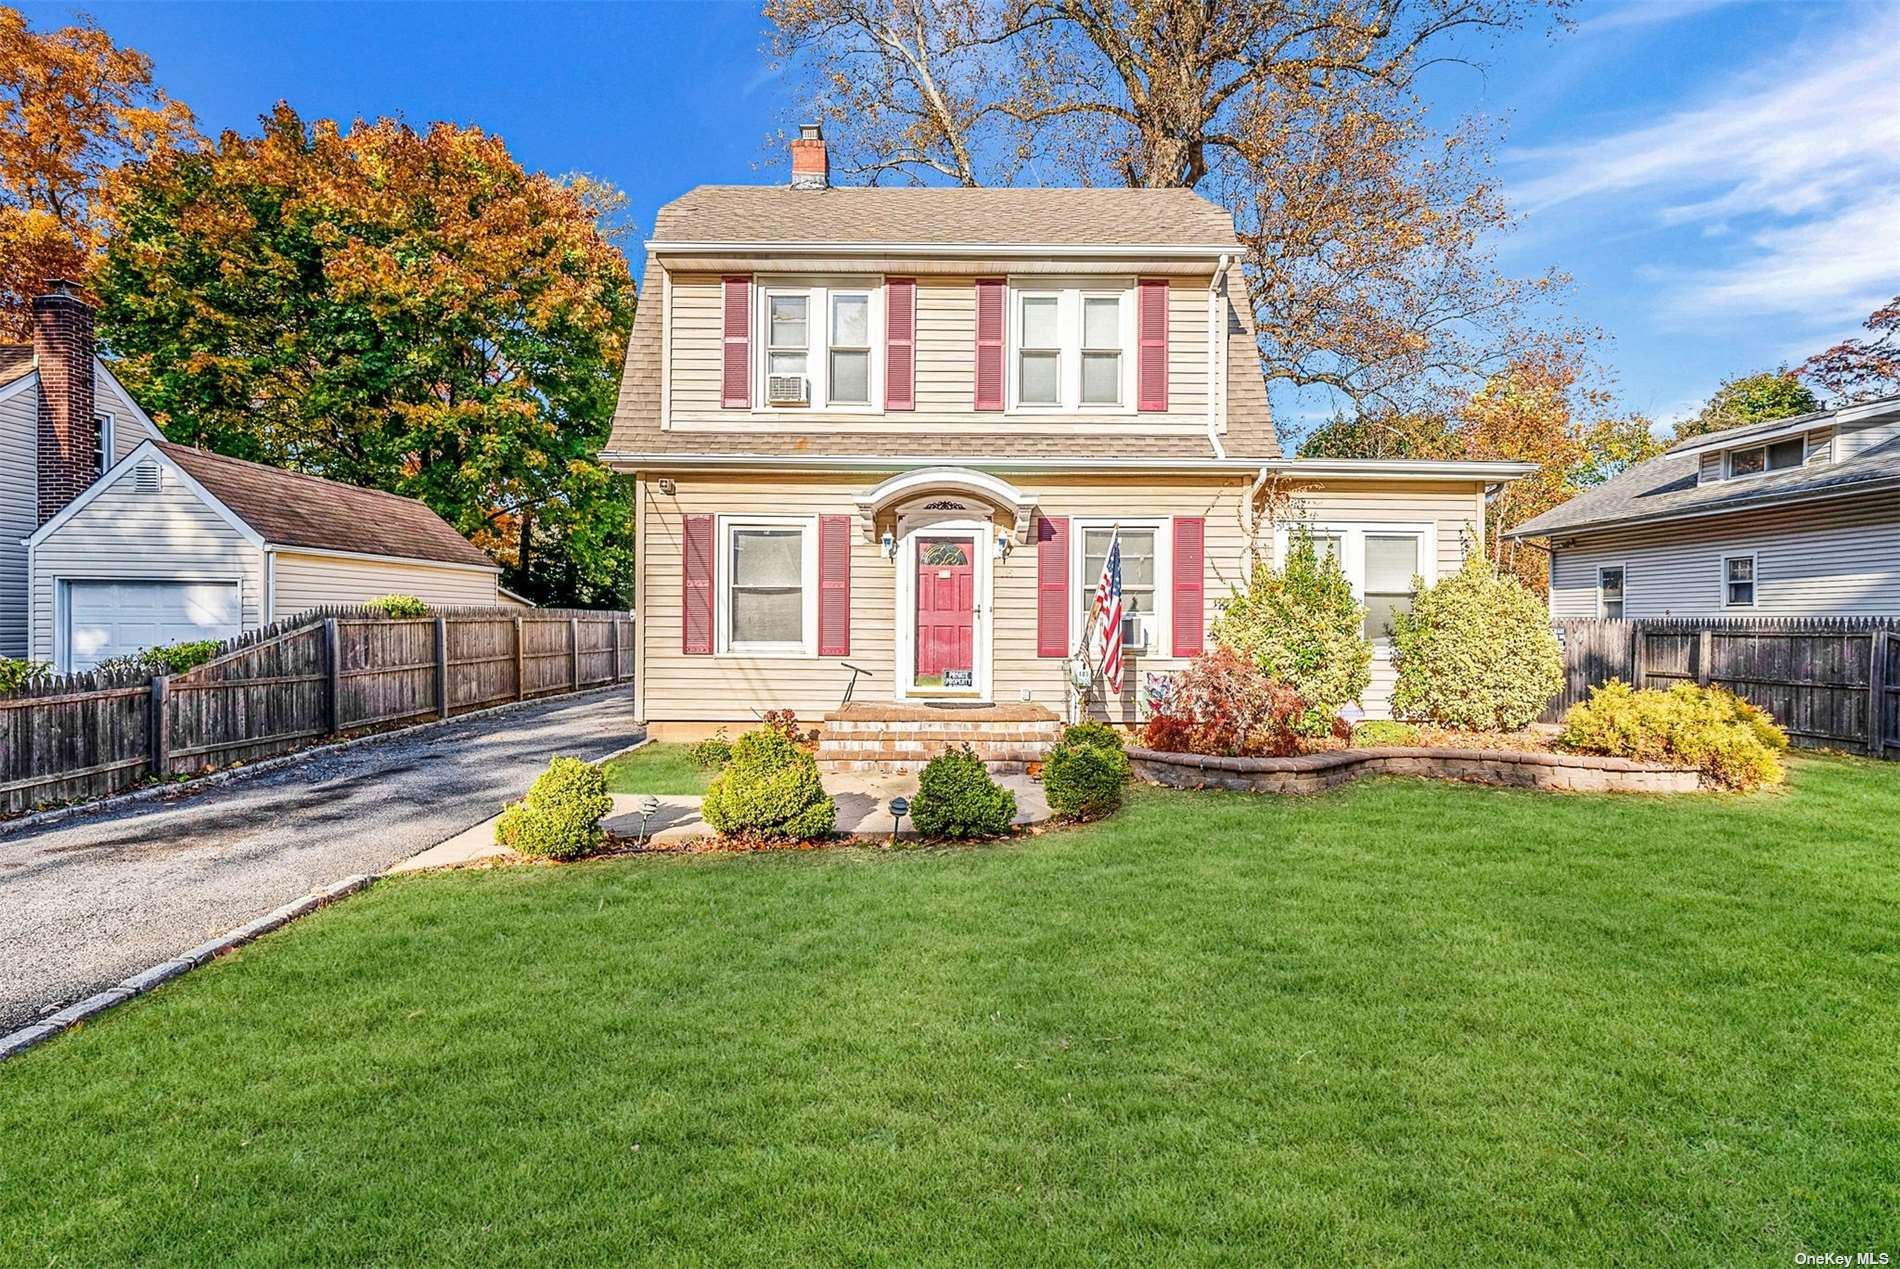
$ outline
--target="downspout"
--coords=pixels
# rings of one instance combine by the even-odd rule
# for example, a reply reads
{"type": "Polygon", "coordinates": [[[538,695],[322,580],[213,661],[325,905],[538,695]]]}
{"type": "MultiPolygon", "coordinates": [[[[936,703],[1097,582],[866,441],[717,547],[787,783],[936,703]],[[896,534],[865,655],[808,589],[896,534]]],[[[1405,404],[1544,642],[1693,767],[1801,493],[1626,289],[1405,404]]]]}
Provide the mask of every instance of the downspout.
{"type": "Polygon", "coordinates": [[[1244,523],[1248,539],[1248,572],[1249,578],[1258,563],[1256,548],[1257,528],[1255,505],[1261,491],[1273,472],[1270,466],[1263,464],[1250,486],[1244,506],[1244,523]]]}
{"type": "Polygon", "coordinates": [[[1219,346],[1224,335],[1220,299],[1225,282],[1230,256],[1224,252],[1219,258],[1208,288],[1208,367],[1207,428],[1209,441],[1216,458],[1224,461],[1227,457],[1219,433],[1219,402],[1225,396],[1226,386],[1220,377],[1219,346]]]}

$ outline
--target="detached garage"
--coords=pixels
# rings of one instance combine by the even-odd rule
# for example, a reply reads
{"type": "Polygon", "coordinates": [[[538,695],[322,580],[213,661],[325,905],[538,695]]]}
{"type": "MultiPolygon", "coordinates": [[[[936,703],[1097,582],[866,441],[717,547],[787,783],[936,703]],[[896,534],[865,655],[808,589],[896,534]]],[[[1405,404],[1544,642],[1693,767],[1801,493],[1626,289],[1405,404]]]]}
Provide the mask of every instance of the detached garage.
{"type": "Polygon", "coordinates": [[[498,588],[499,568],[430,509],[414,500],[281,470],[162,441],[146,441],[28,539],[30,656],[70,673],[141,649],[200,639],[225,639],[315,607],[360,604],[380,595],[405,592],[437,606],[492,606],[509,602],[498,588]]]}

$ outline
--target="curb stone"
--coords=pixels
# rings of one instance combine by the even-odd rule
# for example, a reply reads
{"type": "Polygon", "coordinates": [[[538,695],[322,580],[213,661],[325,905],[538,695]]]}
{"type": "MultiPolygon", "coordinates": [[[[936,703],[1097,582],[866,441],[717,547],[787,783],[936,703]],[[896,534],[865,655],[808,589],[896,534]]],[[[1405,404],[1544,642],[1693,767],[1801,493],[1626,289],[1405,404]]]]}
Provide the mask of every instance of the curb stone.
{"type": "Polygon", "coordinates": [[[372,879],[364,874],[353,874],[320,888],[180,955],[152,966],[28,1026],[0,1036],[1,1062],[80,1022],[87,1021],[117,1005],[212,960],[216,956],[277,929],[298,918],[367,886],[372,879]]]}
{"type": "Polygon", "coordinates": [[[96,800],[0,819],[0,837],[72,818],[103,813],[144,802],[186,797],[205,789],[283,769],[311,759],[397,737],[410,737],[474,718],[481,718],[556,701],[608,694],[628,685],[620,684],[587,689],[581,692],[542,696],[525,701],[511,702],[409,726],[316,745],[240,766],[210,772],[184,780],[151,785],[96,800]]]}

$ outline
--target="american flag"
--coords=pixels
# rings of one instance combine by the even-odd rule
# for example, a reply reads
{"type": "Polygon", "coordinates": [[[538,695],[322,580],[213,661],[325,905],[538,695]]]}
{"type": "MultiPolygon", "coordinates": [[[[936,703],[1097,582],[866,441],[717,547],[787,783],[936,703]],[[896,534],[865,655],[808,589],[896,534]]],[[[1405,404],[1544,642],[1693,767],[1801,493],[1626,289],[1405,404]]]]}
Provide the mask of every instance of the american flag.
{"type": "Polygon", "coordinates": [[[1122,637],[1123,615],[1121,559],[1118,534],[1111,541],[1095,596],[1092,617],[1099,616],[1103,619],[1100,641],[1100,661],[1106,686],[1112,695],[1119,696],[1123,689],[1122,637]]]}

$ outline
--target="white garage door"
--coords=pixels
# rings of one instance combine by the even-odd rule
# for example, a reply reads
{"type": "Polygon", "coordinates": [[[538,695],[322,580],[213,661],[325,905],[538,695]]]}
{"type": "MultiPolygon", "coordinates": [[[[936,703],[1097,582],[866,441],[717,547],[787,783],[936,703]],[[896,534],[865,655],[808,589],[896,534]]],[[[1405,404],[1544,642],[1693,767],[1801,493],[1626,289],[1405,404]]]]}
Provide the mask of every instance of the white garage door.
{"type": "Polygon", "coordinates": [[[67,582],[67,646],[70,671],[81,671],[109,658],[186,641],[231,638],[242,631],[237,583],[233,582],[75,581],[67,582]]]}

